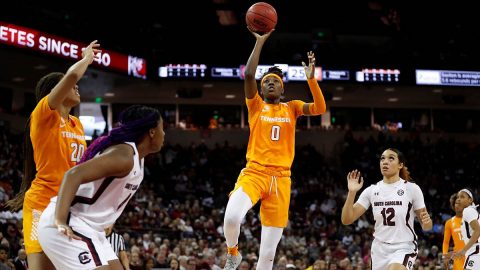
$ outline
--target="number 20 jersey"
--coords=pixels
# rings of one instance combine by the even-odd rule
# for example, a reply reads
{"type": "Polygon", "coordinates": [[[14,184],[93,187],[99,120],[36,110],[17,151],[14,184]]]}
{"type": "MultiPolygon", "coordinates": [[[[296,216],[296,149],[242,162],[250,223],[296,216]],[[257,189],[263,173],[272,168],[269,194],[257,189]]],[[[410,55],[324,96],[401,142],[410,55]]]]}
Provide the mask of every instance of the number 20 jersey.
{"type": "Polygon", "coordinates": [[[285,103],[273,104],[269,104],[263,101],[261,97],[257,94],[251,99],[246,99],[246,103],[248,108],[248,118],[250,130],[250,135],[247,150],[247,167],[253,163],[266,167],[272,167],[279,170],[290,170],[293,161],[295,148],[295,141],[296,119],[303,114],[303,108],[304,102],[299,100],[295,100],[285,103]]]}
{"type": "Polygon", "coordinates": [[[56,110],[49,109],[48,95],[40,100],[31,115],[30,128],[30,136],[34,152],[34,158],[36,166],[36,176],[25,196],[25,202],[35,209],[42,210],[47,206],[51,198],[57,195],[59,189],[65,172],[77,164],[86,149],[86,145],[83,127],[79,119],[73,116],[69,116],[69,121],[65,121],[56,110]]]}
{"type": "Polygon", "coordinates": [[[391,244],[396,243],[416,241],[417,237],[414,231],[414,223],[415,213],[414,211],[425,207],[424,198],[421,189],[417,184],[409,182],[400,178],[400,180],[392,184],[387,184],[382,180],[364,190],[361,194],[357,202],[366,209],[372,206],[373,215],[375,220],[375,225],[374,238],[380,241],[391,244]]]}

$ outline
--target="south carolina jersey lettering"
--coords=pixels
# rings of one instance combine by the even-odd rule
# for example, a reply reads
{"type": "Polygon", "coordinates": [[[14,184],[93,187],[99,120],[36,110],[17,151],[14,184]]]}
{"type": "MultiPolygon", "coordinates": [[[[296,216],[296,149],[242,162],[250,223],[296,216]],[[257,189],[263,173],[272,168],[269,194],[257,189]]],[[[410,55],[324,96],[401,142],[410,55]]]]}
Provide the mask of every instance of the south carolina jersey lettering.
{"type": "Polygon", "coordinates": [[[269,104],[263,101],[261,97],[257,94],[251,99],[246,99],[246,103],[248,108],[248,118],[250,130],[250,134],[246,157],[247,159],[247,167],[253,163],[267,167],[273,167],[282,170],[290,170],[294,155],[296,120],[299,116],[303,115],[303,108],[304,102],[299,100],[295,100],[285,103],[273,104],[269,104]]]}
{"type": "Polygon", "coordinates": [[[37,174],[25,196],[26,203],[35,209],[44,209],[48,204],[53,196],[57,195],[60,186],[65,172],[77,164],[80,160],[86,148],[83,127],[79,119],[73,116],[69,116],[69,121],[64,120],[57,111],[50,108],[48,104],[48,95],[40,100],[31,115],[30,130],[30,136],[34,150],[34,158],[36,165],[37,174]]]}
{"type": "Polygon", "coordinates": [[[372,206],[373,215],[375,220],[375,230],[373,235],[376,239],[385,243],[396,243],[416,241],[417,237],[413,226],[415,215],[414,211],[425,207],[424,198],[421,189],[416,184],[401,179],[393,184],[387,184],[381,181],[365,189],[361,194],[357,202],[366,209],[372,206]]]}

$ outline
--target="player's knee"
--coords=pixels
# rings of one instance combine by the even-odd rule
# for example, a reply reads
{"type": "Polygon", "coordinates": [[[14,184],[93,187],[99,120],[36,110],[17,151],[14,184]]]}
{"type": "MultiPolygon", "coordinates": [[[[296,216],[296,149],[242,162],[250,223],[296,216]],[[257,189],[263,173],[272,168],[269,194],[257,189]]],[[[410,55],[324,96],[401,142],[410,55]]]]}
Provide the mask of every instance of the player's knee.
{"type": "Polygon", "coordinates": [[[228,215],[226,214],[224,218],[224,226],[227,227],[235,227],[240,225],[242,217],[241,217],[238,215],[232,214],[228,215]]]}

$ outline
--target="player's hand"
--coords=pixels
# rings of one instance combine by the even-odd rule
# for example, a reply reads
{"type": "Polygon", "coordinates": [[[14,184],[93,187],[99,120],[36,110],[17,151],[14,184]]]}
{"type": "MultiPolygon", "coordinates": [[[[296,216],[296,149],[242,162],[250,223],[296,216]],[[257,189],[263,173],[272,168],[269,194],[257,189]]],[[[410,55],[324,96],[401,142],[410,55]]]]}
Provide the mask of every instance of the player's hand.
{"type": "Polygon", "coordinates": [[[73,231],[68,225],[64,224],[56,224],[58,232],[63,234],[67,236],[69,239],[70,240],[74,239],[77,240],[81,240],[81,238],[79,236],[75,235],[73,231]]]}
{"type": "Polygon", "coordinates": [[[354,170],[350,172],[349,172],[347,176],[348,186],[348,190],[352,192],[356,192],[360,190],[362,188],[364,181],[362,176],[361,178],[361,174],[358,170],[354,170]]]}
{"type": "Polygon", "coordinates": [[[423,211],[420,215],[422,224],[427,224],[433,221],[431,219],[430,216],[427,211],[423,211]]]}
{"type": "Polygon", "coordinates": [[[248,25],[247,28],[255,37],[257,41],[261,41],[263,42],[268,39],[268,38],[275,29],[272,29],[272,30],[268,32],[263,34],[258,34],[260,33],[254,32],[248,25]]]}
{"type": "Polygon", "coordinates": [[[451,258],[455,260],[456,259],[460,259],[464,258],[466,252],[463,248],[457,251],[450,252],[451,254],[451,258]]]}
{"type": "Polygon", "coordinates": [[[448,258],[448,260],[444,258],[443,260],[444,266],[445,269],[449,269],[450,260],[448,258]]]}
{"type": "Polygon", "coordinates": [[[95,40],[88,45],[88,46],[82,50],[82,56],[83,58],[88,60],[88,61],[90,65],[93,61],[96,54],[102,51],[103,50],[98,49],[100,46],[100,44],[96,43],[99,41],[95,40]]]}
{"type": "Polygon", "coordinates": [[[449,269],[450,259],[451,261],[451,255],[453,255],[449,252],[450,253],[443,254],[442,257],[445,268],[445,269],[449,269]]]}
{"type": "Polygon", "coordinates": [[[307,53],[308,59],[309,60],[308,67],[302,60],[302,64],[305,70],[305,72],[307,79],[311,79],[314,78],[315,74],[315,57],[313,52],[311,51],[307,53]]]}

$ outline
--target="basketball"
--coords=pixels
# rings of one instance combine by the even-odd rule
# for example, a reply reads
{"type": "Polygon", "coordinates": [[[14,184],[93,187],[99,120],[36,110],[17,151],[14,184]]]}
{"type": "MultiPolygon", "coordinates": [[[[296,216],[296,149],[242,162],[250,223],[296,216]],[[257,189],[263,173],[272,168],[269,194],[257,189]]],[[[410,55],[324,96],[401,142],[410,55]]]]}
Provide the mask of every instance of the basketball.
{"type": "Polygon", "coordinates": [[[266,33],[273,29],[276,25],[277,21],[277,15],[276,11],[273,6],[267,3],[263,2],[259,2],[252,5],[248,10],[246,14],[246,22],[250,29],[253,31],[261,34],[266,33]]]}

